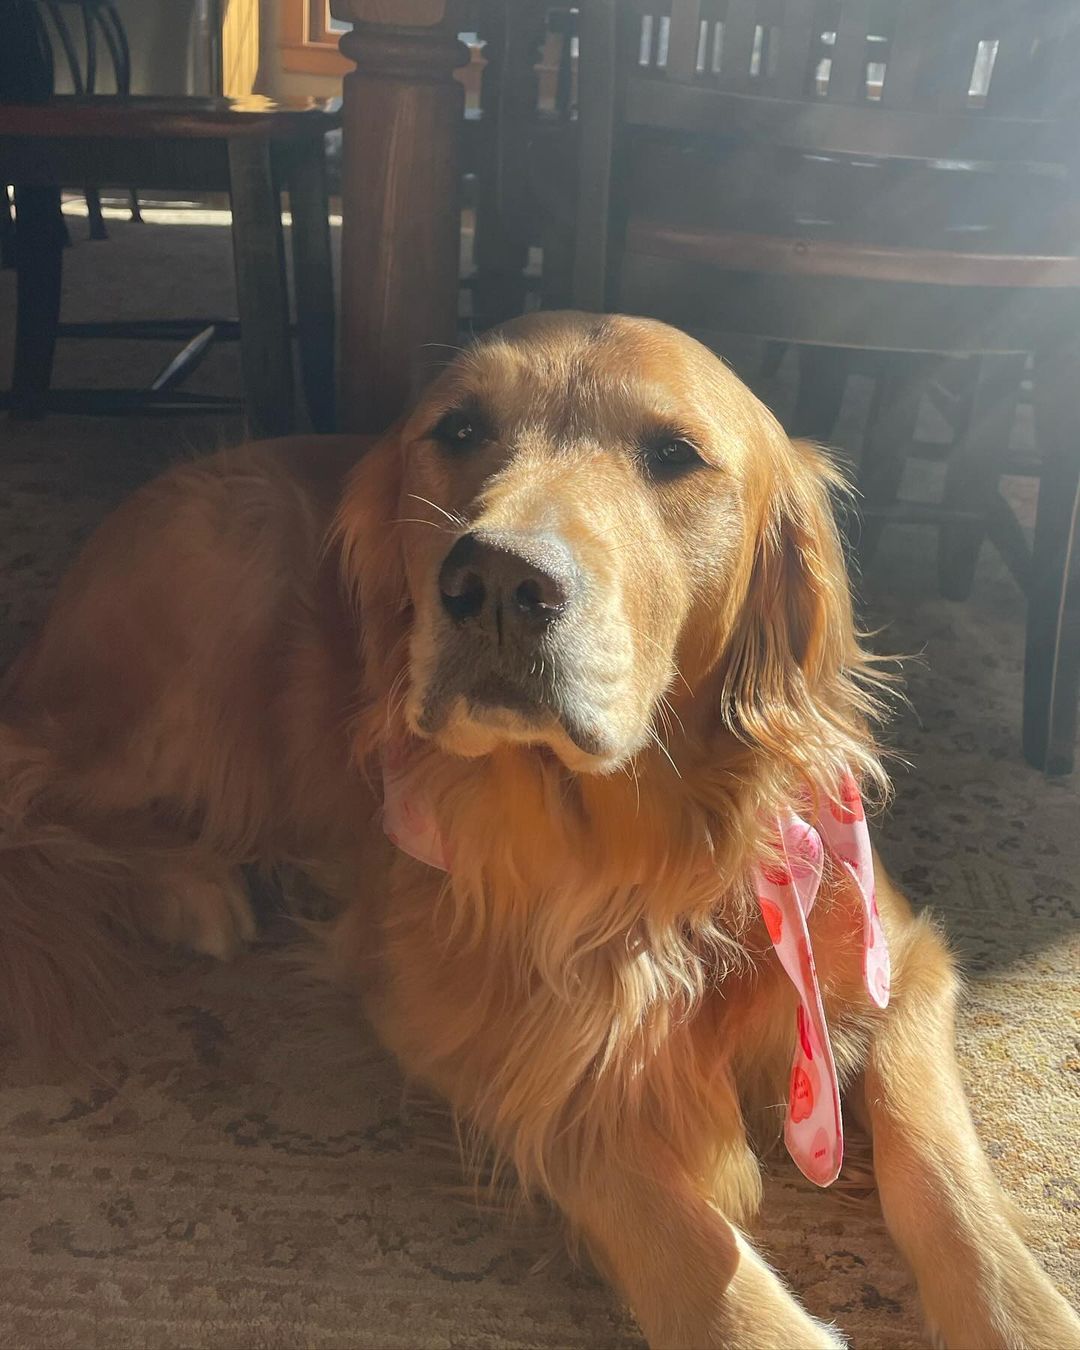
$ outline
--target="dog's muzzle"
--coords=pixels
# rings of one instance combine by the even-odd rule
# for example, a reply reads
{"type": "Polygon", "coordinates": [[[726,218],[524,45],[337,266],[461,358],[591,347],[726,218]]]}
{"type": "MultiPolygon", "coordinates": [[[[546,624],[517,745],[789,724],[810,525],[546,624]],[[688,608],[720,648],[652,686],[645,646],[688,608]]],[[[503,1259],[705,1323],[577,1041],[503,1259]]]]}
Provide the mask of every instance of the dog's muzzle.
{"type": "Polygon", "coordinates": [[[454,698],[462,697],[471,714],[487,722],[508,719],[519,727],[540,728],[556,720],[579,747],[593,753],[597,740],[579,706],[580,694],[572,671],[584,589],[581,573],[568,546],[553,534],[476,530],[460,536],[444,558],[437,580],[443,620],[438,664],[420,721],[420,730],[436,734],[454,698]]]}

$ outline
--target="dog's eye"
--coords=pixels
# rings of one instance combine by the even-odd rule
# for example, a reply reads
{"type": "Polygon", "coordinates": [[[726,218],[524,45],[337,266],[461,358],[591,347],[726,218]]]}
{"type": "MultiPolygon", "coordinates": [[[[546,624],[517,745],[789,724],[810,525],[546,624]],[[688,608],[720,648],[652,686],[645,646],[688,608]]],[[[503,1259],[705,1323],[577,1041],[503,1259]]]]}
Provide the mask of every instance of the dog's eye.
{"type": "Polygon", "coordinates": [[[487,437],[480,416],[472,410],[466,408],[448,411],[439,419],[429,435],[450,451],[466,451],[480,444],[487,437]]]}
{"type": "Polygon", "coordinates": [[[642,457],[644,466],[651,476],[660,479],[676,477],[702,464],[702,459],[690,441],[682,437],[662,434],[644,445],[642,457]]]}

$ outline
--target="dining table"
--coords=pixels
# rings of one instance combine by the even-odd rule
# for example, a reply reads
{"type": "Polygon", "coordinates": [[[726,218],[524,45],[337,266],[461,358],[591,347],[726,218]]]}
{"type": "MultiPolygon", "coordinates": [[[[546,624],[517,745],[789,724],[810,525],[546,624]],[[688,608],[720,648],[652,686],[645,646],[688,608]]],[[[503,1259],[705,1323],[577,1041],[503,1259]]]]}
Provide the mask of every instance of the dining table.
{"type": "Polygon", "coordinates": [[[332,16],[352,26],[341,38],[340,49],[356,68],[344,78],[341,177],[342,215],[341,317],[339,424],[347,431],[378,432],[393,423],[410,401],[426,374],[456,342],[460,243],[460,145],[465,93],[454,72],[469,61],[469,52],[457,35],[467,28],[471,7],[467,0],[330,0],[332,16]]]}

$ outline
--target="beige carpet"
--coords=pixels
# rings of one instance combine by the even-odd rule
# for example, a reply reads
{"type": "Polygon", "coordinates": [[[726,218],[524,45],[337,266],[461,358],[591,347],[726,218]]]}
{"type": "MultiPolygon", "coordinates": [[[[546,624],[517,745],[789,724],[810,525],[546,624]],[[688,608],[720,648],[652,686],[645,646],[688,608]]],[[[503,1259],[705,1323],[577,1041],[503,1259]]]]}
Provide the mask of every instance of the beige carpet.
{"type": "MultiPolygon", "coordinates": [[[[446,1125],[403,1100],[401,1079],[348,1002],[313,995],[282,963],[270,938],[228,969],[181,957],[163,959],[156,1007],[142,1024],[103,1048],[95,1070],[60,1083],[37,1083],[24,1065],[0,1060],[0,1345],[20,1350],[287,1347],[382,1348],[637,1347],[632,1321],[598,1281],[555,1254],[545,1226],[478,1210],[459,1195],[446,1125]]],[[[1032,1244],[1065,1293],[1080,1295],[1080,1186],[1077,1173],[1080,1061],[1077,1016],[1080,826],[1078,783],[1048,783],[1019,760],[1022,606],[994,556],[984,556],[974,601],[959,607],[936,598],[931,534],[895,529],[868,581],[873,620],[890,625],[878,645],[925,654],[907,673],[913,709],[896,723],[893,740],[915,768],[898,772],[896,807],[880,833],[884,854],[916,900],[939,911],[971,978],[961,1026],[961,1054],[976,1117],[998,1174],[1027,1217],[1032,1244]]],[[[53,419],[27,430],[0,426],[0,659],[7,660],[38,621],[59,570],[110,503],[172,455],[206,448],[234,430],[208,423],[53,419]]],[[[874,1201],[808,1191],[781,1157],[775,1159],[758,1240],[816,1314],[836,1318],[860,1350],[902,1350],[924,1344],[910,1280],[886,1238],[874,1201]]],[[[69,315],[199,312],[230,307],[228,232],[214,226],[116,226],[109,244],[76,243],[68,258],[69,315]]],[[[59,377],[107,382],[153,371],[163,352],[67,344],[59,377]]],[[[199,373],[202,387],[228,387],[236,378],[235,353],[224,353],[199,373]]],[[[0,274],[0,317],[11,315],[13,279],[0,274]]],[[[847,414],[852,436],[863,390],[856,387],[847,414]]]]}

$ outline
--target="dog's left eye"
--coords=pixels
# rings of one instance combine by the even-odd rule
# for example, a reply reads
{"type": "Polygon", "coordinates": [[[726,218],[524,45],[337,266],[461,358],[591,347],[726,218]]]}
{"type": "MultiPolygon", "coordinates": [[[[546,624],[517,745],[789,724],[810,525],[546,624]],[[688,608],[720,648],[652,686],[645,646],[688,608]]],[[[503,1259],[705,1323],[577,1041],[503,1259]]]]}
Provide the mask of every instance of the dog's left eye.
{"type": "Polygon", "coordinates": [[[459,452],[471,449],[482,442],[486,437],[486,432],[479,414],[470,408],[462,408],[446,412],[439,420],[430,433],[431,438],[437,441],[449,450],[459,452]]]}
{"type": "Polygon", "coordinates": [[[656,478],[673,478],[702,464],[703,460],[691,442],[683,437],[664,435],[651,440],[643,448],[642,457],[647,473],[656,478]]]}

